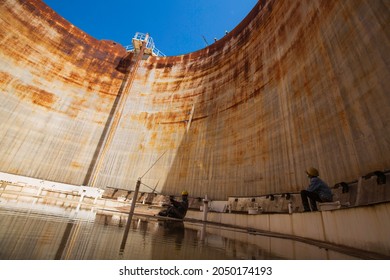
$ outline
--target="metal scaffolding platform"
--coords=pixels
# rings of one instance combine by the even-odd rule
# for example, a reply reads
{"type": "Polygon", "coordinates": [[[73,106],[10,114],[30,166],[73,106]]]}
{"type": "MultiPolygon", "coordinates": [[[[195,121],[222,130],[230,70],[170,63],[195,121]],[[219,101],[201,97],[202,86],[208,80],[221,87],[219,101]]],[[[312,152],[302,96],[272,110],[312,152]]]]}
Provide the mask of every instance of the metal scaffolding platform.
{"type": "Polygon", "coordinates": [[[164,56],[166,55],[156,48],[153,39],[148,34],[144,34],[139,32],[137,32],[132,39],[132,45],[130,45],[126,46],[126,50],[129,51],[137,52],[141,49],[143,41],[144,42],[146,42],[146,46],[145,53],[146,54],[154,56],[164,56]]]}

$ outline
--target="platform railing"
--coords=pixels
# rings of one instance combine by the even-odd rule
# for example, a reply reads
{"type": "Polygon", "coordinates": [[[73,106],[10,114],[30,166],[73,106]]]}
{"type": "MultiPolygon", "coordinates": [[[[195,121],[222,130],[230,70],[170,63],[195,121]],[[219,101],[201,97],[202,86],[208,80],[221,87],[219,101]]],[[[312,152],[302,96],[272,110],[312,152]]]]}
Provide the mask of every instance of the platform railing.
{"type": "MultiPolygon", "coordinates": [[[[151,50],[152,51],[152,55],[156,56],[165,57],[166,55],[158,49],[156,48],[153,40],[152,37],[148,36],[148,37],[143,33],[138,32],[134,35],[133,40],[144,42],[143,41],[147,40],[146,43],[146,48],[151,50]]],[[[126,49],[126,51],[134,51],[135,49],[134,43],[133,45],[129,45],[125,47],[126,49]]]]}

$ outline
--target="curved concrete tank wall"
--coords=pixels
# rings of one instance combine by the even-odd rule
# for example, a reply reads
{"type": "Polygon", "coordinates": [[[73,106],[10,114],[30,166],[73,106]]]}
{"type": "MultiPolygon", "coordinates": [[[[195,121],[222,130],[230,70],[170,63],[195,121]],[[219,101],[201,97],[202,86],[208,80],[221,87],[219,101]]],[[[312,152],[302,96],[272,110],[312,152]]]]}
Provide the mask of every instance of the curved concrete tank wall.
{"type": "Polygon", "coordinates": [[[93,186],[132,189],[140,176],[144,184],[164,193],[177,194],[183,189],[188,189],[191,196],[208,196],[213,199],[225,199],[229,196],[248,196],[297,191],[307,184],[304,171],[309,165],[318,167],[323,178],[331,184],[351,180],[372,171],[388,169],[390,165],[390,128],[389,33],[390,7],[386,1],[277,1],[260,1],[243,21],[226,36],[206,49],[176,57],[146,57],[136,66],[134,57],[114,42],[95,40],[64,20],[40,1],[4,0],[0,7],[1,106],[0,171],[76,184],[91,184],[91,172],[97,169],[96,162],[102,160],[93,186]],[[125,100],[119,123],[107,146],[102,145],[112,115],[120,100],[125,100]],[[121,63],[130,62],[130,74],[125,76],[121,63]]]}

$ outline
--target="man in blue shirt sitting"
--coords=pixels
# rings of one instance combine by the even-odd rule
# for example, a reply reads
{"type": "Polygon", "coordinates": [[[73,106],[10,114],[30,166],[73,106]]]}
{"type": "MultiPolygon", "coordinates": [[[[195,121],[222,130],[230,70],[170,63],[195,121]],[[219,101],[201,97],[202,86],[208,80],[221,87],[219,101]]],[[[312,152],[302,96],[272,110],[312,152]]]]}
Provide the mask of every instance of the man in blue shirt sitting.
{"type": "Polygon", "coordinates": [[[318,211],[316,201],[321,202],[331,202],[333,197],[331,190],[327,184],[319,178],[318,179],[319,174],[318,170],[312,167],[308,169],[307,168],[306,173],[310,180],[310,184],[307,190],[302,190],[301,195],[302,203],[304,208],[304,212],[314,211],[318,211]],[[310,200],[311,210],[309,204],[308,197],[310,200]]]}

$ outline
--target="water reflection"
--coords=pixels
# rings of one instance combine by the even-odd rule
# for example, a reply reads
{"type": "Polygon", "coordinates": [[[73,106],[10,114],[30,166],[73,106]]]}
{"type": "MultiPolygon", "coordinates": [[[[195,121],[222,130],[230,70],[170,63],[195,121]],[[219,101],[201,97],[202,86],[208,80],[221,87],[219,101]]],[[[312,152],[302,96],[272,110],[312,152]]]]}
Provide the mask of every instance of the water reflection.
{"type": "Polygon", "coordinates": [[[193,223],[163,220],[157,220],[152,217],[134,217],[129,224],[129,230],[126,240],[125,246],[121,248],[128,214],[93,212],[80,210],[77,214],[70,211],[59,214],[55,211],[51,213],[39,211],[32,209],[6,209],[0,205],[0,259],[99,259],[103,260],[118,259],[229,259],[350,259],[350,256],[327,250],[296,241],[249,234],[239,230],[234,230],[210,225],[193,223]]]}
{"type": "Polygon", "coordinates": [[[185,236],[185,231],[184,222],[182,221],[171,221],[168,220],[164,221],[160,221],[158,222],[159,228],[163,237],[168,240],[172,239],[175,246],[174,249],[176,250],[180,250],[185,236]]]}

